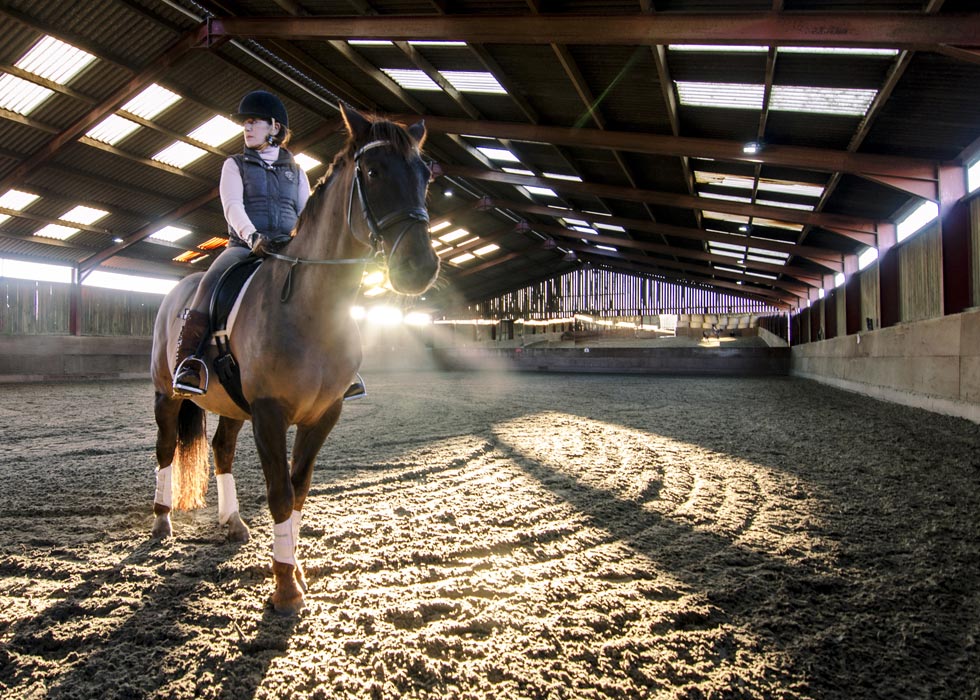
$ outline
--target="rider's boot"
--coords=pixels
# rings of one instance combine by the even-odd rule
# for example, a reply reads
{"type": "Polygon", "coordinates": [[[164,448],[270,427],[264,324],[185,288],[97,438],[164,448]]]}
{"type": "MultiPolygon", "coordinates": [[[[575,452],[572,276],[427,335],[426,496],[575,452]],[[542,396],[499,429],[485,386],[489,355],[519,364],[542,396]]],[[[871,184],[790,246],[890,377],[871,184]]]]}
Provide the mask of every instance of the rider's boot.
{"type": "Polygon", "coordinates": [[[206,313],[191,309],[186,309],[184,316],[184,322],[178,340],[176,354],[173,388],[176,395],[183,396],[203,395],[207,388],[206,383],[202,383],[201,370],[206,371],[205,362],[195,354],[209,328],[209,318],[206,313]]]}
{"type": "Polygon", "coordinates": [[[358,372],[355,380],[345,392],[343,399],[345,401],[357,399],[365,397],[367,394],[365,383],[358,372]]]}

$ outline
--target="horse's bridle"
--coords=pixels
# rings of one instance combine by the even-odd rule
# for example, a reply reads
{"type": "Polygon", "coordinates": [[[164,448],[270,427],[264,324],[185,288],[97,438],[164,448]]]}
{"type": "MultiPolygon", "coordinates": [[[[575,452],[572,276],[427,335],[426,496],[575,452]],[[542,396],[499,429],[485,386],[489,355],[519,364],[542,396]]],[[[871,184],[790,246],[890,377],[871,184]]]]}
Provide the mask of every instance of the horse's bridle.
{"type": "Polygon", "coordinates": [[[413,223],[426,223],[430,220],[426,208],[414,208],[390,213],[378,221],[373,213],[365,191],[360,165],[360,157],[369,150],[391,144],[390,140],[375,140],[363,146],[355,152],[353,158],[355,171],[348,200],[347,224],[352,235],[361,243],[354,229],[352,219],[353,200],[355,191],[370,234],[370,242],[365,244],[370,246],[372,251],[370,255],[358,258],[310,259],[298,258],[269,251],[266,256],[291,263],[290,268],[280,298],[282,302],[287,301],[291,293],[293,269],[299,264],[338,265],[365,263],[381,255],[385,255],[383,229],[394,224],[405,222],[386,254],[389,259],[413,223]]]}
{"type": "Polygon", "coordinates": [[[399,223],[405,222],[387,252],[387,257],[391,257],[411,226],[416,223],[429,223],[428,211],[423,207],[392,212],[381,219],[377,220],[370,206],[363,182],[363,175],[360,165],[360,159],[364,153],[375,148],[391,145],[389,140],[376,140],[366,144],[356,151],[353,157],[355,170],[348,203],[348,227],[354,235],[352,220],[352,207],[355,191],[370,234],[371,247],[375,252],[380,251],[384,252],[384,240],[382,231],[389,226],[399,223]]]}

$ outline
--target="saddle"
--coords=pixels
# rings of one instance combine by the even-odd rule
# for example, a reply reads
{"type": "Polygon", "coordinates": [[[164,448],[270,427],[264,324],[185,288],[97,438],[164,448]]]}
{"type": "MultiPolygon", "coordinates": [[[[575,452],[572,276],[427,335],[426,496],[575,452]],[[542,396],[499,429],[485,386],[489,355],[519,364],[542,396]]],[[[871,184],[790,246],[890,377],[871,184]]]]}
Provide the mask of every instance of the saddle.
{"type": "Polygon", "coordinates": [[[199,349],[199,356],[205,357],[207,346],[213,336],[217,352],[211,362],[213,371],[228,394],[246,413],[251,413],[250,406],[242,392],[240,369],[230,350],[229,339],[229,321],[233,319],[233,312],[246,284],[262,262],[262,258],[250,256],[238,262],[225,271],[216,284],[210,303],[209,312],[210,329],[199,349]]]}

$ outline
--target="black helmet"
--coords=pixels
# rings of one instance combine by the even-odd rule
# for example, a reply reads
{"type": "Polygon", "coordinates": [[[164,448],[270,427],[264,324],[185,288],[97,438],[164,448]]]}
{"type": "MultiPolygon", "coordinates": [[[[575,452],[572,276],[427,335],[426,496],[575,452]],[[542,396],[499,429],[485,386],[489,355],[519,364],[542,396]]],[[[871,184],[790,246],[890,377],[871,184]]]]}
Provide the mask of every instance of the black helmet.
{"type": "Polygon", "coordinates": [[[237,116],[242,120],[250,117],[253,118],[274,119],[284,127],[288,127],[288,116],[285,106],[277,96],[264,90],[258,90],[249,93],[243,97],[239,105],[237,116]]]}

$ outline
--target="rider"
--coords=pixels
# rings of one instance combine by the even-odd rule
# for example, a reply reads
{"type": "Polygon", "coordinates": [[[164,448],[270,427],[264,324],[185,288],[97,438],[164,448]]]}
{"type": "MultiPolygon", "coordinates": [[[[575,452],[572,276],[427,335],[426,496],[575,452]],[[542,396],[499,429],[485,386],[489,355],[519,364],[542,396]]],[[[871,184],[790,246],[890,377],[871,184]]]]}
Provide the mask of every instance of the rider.
{"type": "MultiPolygon", "coordinates": [[[[240,102],[237,115],[243,126],[244,152],[227,158],[223,164],[219,191],[229,235],[227,247],[214,261],[203,277],[191,305],[184,311],[184,323],[178,340],[173,388],[176,395],[202,395],[207,389],[200,376],[205,362],[195,353],[209,330],[209,307],[215,285],[226,270],[249,255],[262,257],[279,249],[290,240],[292,231],[310,195],[310,185],[305,171],[298,166],[286,147],[291,136],[286,108],[277,95],[259,89],[245,95],[240,102]]],[[[345,398],[357,398],[366,394],[359,379],[345,394],[345,398]]]]}

